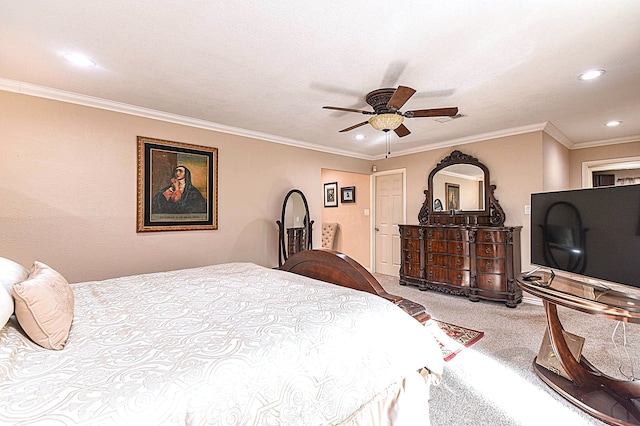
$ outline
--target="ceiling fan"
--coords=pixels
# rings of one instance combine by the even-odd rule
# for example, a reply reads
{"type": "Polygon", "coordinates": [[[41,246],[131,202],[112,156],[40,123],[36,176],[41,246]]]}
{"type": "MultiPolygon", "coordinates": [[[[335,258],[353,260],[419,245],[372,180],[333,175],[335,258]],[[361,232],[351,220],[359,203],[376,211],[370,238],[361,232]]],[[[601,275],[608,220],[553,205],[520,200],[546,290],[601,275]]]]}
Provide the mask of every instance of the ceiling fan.
{"type": "Polygon", "coordinates": [[[458,107],[426,109],[407,111],[403,113],[399,110],[414,94],[417,90],[404,86],[400,86],[396,89],[392,88],[384,88],[375,90],[367,94],[365,98],[366,102],[374,109],[370,111],[356,109],[328,106],[322,108],[342,111],[355,112],[367,115],[374,115],[368,120],[351,126],[339,131],[346,132],[355,129],[368,123],[377,130],[387,132],[392,129],[400,137],[408,136],[411,133],[407,127],[403,125],[404,118],[449,116],[455,116],[458,112],[458,107]]]}

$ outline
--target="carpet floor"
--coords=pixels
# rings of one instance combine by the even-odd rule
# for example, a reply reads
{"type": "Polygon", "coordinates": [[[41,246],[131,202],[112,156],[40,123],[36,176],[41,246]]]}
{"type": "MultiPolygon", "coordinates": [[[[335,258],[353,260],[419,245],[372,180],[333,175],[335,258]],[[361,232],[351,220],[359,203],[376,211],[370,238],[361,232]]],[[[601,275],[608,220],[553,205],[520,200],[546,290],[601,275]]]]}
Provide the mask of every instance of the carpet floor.
{"type": "MultiPolygon", "coordinates": [[[[416,287],[399,285],[397,277],[374,274],[388,293],[400,295],[423,305],[433,318],[460,326],[483,331],[485,336],[472,346],[461,351],[453,359],[446,363],[442,382],[431,389],[431,422],[433,426],[470,425],[603,425],[604,423],[587,414],[567,401],[546,385],[534,372],[532,362],[538,352],[546,327],[545,313],[541,304],[523,302],[515,308],[508,308],[503,303],[483,301],[471,302],[464,297],[450,295],[434,291],[420,291],[416,287]]],[[[631,377],[635,368],[636,374],[640,376],[638,357],[640,350],[640,324],[625,324],[559,307],[558,312],[565,329],[586,339],[582,355],[607,375],[621,379],[631,377]],[[628,342],[623,346],[624,338],[628,342]]]]}

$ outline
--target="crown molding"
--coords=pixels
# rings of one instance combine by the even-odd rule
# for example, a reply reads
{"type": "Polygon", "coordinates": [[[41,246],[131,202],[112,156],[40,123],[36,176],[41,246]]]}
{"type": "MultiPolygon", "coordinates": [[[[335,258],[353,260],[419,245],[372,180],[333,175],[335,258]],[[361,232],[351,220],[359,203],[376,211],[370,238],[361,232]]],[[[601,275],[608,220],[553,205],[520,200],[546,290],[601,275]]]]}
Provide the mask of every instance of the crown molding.
{"type": "Polygon", "coordinates": [[[550,122],[545,122],[544,125],[543,131],[552,137],[567,148],[571,150],[575,148],[575,143],[572,141],[558,129],[550,122]]]}
{"type": "MultiPolygon", "coordinates": [[[[392,150],[392,156],[394,157],[413,154],[437,149],[450,147],[499,138],[529,133],[537,131],[544,131],[548,123],[547,122],[507,129],[497,131],[484,133],[466,137],[448,140],[422,147],[394,152],[392,150]]],[[[379,155],[374,157],[374,160],[384,159],[385,155],[379,155]]]]}
{"type": "Polygon", "coordinates": [[[371,156],[354,153],[349,151],[329,148],[325,146],[310,143],[281,137],[265,133],[257,132],[207,121],[123,103],[61,90],[17,81],[0,78],[0,90],[74,104],[162,121],[249,138],[262,140],[300,148],[368,160],[372,160],[371,156]]]}
{"type": "Polygon", "coordinates": [[[611,139],[580,143],[574,145],[573,149],[579,149],[597,147],[609,145],[620,144],[627,143],[640,142],[640,135],[634,135],[626,137],[613,139],[611,139]]]}
{"type": "MultiPolygon", "coordinates": [[[[104,99],[18,81],[0,78],[0,90],[95,108],[167,122],[260,140],[327,153],[372,161],[384,159],[385,155],[368,155],[332,148],[325,146],[235,127],[137,106],[104,99]]],[[[580,143],[574,143],[550,122],[543,122],[530,125],[512,128],[444,141],[417,148],[400,151],[392,153],[394,157],[413,154],[432,150],[522,134],[538,131],[543,131],[548,134],[569,149],[578,149],[625,143],[640,142],[640,135],[621,138],[580,143]]]]}

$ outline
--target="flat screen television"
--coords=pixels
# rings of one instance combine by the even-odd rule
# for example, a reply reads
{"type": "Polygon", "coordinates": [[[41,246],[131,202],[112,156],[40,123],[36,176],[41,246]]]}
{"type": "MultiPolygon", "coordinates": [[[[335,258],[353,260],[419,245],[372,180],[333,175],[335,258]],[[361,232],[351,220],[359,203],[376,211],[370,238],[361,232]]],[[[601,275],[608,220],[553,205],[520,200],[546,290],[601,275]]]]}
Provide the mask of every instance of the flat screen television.
{"type": "Polygon", "coordinates": [[[532,264],[558,271],[564,271],[588,277],[625,285],[640,287],[640,185],[624,185],[531,194],[531,260],[532,264]]]}

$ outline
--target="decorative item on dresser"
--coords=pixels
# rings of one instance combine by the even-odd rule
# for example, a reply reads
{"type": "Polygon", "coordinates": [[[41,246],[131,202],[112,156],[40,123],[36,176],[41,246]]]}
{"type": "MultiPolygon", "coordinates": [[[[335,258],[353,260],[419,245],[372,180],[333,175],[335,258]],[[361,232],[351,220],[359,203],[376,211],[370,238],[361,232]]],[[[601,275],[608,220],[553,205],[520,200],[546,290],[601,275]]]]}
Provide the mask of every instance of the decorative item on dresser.
{"type": "Polygon", "coordinates": [[[494,195],[495,185],[490,185],[488,168],[473,157],[456,150],[442,160],[430,173],[424,202],[418,217],[420,225],[400,225],[402,259],[400,271],[400,285],[416,285],[422,290],[432,289],[452,294],[467,296],[472,301],[486,300],[503,301],[509,307],[515,307],[522,301],[522,290],[516,285],[515,276],[521,272],[520,251],[520,226],[504,226],[505,214],[494,195]],[[451,184],[457,185],[455,193],[460,198],[449,204],[451,184]],[[433,207],[440,204],[442,199],[447,200],[444,206],[458,206],[447,210],[438,210],[433,207]]]}

